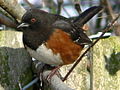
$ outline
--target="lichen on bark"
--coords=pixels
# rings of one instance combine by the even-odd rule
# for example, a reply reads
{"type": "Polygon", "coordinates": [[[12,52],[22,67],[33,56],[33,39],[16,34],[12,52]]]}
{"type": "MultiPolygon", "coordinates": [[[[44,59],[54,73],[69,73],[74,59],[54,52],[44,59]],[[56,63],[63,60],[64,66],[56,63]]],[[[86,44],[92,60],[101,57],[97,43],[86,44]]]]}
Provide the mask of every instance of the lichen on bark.
{"type": "Polygon", "coordinates": [[[32,80],[31,62],[31,58],[30,57],[24,48],[22,42],[22,33],[14,31],[0,31],[0,85],[6,90],[19,90],[18,84],[21,83],[22,86],[26,85],[28,82],[32,80]]]}
{"type": "Polygon", "coordinates": [[[94,85],[93,83],[94,90],[120,90],[120,37],[108,37],[110,38],[102,39],[97,43],[93,49],[93,79],[94,85]]]}

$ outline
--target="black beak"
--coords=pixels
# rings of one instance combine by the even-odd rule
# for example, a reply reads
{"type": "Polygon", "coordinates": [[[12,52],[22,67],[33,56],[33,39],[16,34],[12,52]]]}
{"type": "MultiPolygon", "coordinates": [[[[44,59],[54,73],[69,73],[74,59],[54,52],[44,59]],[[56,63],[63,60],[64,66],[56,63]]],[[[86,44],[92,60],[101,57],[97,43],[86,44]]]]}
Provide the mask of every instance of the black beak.
{"type": "Polygon", "coordinates": [[[17,26],[17,28],[28,27],[29,27],[29,24],[25,23],[21,23],[21,24],[17,26]]]}

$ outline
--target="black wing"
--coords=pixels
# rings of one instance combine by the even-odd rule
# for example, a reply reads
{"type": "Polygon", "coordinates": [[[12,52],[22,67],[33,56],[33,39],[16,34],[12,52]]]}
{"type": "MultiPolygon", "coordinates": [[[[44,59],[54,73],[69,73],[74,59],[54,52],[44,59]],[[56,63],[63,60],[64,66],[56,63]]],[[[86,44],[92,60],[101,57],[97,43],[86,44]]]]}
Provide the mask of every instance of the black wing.
{"type": "Polygon", "coordinates": [[[83,29],[81,28],[77,28],[73,23],[62,20],[59,20],[57,21],[52,25],[56,28],[58,28],[63,30],[71,35],[73,41],[77,43],[78,44],[82,45],[91,44],[92,42],[91,41],[86,34],[85,34],[83,29]]]}

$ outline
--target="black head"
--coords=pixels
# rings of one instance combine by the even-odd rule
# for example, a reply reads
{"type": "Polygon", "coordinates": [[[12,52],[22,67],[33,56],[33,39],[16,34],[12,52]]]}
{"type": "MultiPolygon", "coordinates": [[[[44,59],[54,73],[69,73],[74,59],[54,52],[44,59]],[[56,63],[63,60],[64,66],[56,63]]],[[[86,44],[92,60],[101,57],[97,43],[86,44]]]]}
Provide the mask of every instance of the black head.
{"type": "Polygon", "coordinates": [[[30,9],[23,15],[21,23],[17,28],[28,28],[26,27],[32,28],[37,27],[42,25],[46,26],[44,25],[49,24],[49,22],[47,18],[49,17],[49,14],[47,12],[34,8],[32,9],[30,9]]]}

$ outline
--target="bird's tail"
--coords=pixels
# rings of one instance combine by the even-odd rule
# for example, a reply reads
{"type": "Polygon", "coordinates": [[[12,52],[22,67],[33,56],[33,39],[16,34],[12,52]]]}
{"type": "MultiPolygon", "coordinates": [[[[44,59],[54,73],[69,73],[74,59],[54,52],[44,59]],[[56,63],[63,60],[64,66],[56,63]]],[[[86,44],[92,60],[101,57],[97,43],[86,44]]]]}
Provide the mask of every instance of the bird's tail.
{"type": "Polygon", "coordinates": [[[91,7],[83,12],[73,21],[75,25],[80,26],[82,26],[86,23],[94,16],[104,8],[101,6],[94,6],[92,7],[91,7]]]}

